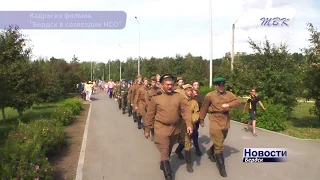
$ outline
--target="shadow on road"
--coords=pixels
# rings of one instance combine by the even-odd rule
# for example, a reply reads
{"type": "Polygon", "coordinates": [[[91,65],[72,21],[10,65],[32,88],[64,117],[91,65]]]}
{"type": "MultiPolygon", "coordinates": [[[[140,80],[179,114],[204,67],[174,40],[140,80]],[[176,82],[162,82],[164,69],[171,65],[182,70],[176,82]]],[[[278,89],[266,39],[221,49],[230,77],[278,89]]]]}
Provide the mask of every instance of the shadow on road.
{"type": "Polygon", "coordinates": [[[239,153],[240,151],[238,149],[231,147],[227,145],[224,145],[224,149],[223,153],[225,158],[226,158],[232,155],[233,154],[239,153]]]}
{"type": "Polygon", "coordinates": [[[93,101],[95,101],[100,100],[94,97],[91,97],[92,102],[93,101]]]}

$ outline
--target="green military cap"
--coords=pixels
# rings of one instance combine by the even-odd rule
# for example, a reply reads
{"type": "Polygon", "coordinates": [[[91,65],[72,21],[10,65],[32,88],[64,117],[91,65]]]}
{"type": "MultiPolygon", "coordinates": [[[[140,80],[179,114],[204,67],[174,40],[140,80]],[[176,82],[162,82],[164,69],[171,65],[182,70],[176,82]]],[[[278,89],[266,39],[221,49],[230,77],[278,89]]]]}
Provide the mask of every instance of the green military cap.
{"type": "Polygon", "coordinates": [[[176,78],[172,75],[170,74],[165,74],[160,77],[160,82],[161,84],[163,80],[169,78],[173,80],[176,78]]]}
{"type": "Polygon", "coordinates": [[[185,84],[184,86],[183,84],[183,89],[192,88],[194,88],[189,84],[185,84]]]}
{"type": "Polygon", "coordinates": [[[215,84],[223,84],[224,86],[226,79],[227,78],[220,77],[216,77],[216,79],[215,77],[213,81],[214,83],[215,84]]]}

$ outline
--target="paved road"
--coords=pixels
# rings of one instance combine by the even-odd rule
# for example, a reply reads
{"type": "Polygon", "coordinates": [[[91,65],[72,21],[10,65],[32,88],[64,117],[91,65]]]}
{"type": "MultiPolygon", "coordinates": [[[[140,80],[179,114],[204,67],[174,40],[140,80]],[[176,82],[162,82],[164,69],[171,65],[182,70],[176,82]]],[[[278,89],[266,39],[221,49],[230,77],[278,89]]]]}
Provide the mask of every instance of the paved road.
{"type": "MultiPolygon", "coordinates": [[[[175,173],[176,180],[202,180],[213,179],[217,180],[221,179],[242,180],[299,180],[303,179],[312,180],[318,180],[320,177],[320,141],[304,141],[284,136],[266,131],[258,130],[258,137],[254,137],[248,132],[243,131],[243,125],[232,121],[230,132],[225,142],[226,169],[228,174],[227,178],[221,178],[216,167],[206,156],[199,157],[193,156],[195,160],[194,165],[194,173],[188,173],[185,168],[185,162],[181,160],[173,153],[172,158],[172,168],[175,173]],[[272,163],[254,164],[242,163],[242,150],[249,147],[256,148],[272,147],[283,148],[288,148],[289,162],[281,163],[272,163]]],[[[83,180],[164,180],[163,175],[159,168],[159,153],[154,144],[143,137],[143,131],[137,129],[137,125],[133,122],[132,118],[122,114],[117,108],[115,101],[107,97],[105,93],[101,93],[92,95],[96,99],[92,103],[92,107],[88,132],[83,171],[83,180]]],[[[205,127],[200,130],[200,141],[202,145],[202,152],[209,148],[211,144],[208,136],[208,127],[205,127]]]]}

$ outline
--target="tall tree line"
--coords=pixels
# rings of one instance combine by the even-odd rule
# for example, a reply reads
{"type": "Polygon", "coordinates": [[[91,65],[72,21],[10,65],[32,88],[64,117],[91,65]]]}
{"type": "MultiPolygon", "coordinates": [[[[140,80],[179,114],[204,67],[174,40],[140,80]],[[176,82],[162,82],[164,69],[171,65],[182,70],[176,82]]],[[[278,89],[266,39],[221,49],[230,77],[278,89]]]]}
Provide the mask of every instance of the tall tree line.
{"type": "MultiPolygon", "coordinates": [[[[248,38],[248,45],[252,48],[254,53],[246,56],[240,56],[235,58],[233,73],[231,70],[230,58],[223,58],[213,60],[213,77],[218,76],[223,76],[228,79],[227,88],[240,96],[248,95],[251,88],[256,88],[260,93],[259,95],[267,101],[274,104],[281,104],[287,107],[288,114],[297,103],[297,98],[305,98],[315,100],[315,107],[310,111],[320,117],[320,52],[319,33],[310,22],[306,26],[310,33],[310,46],[302,49],[301,52],[289,53],[287,44],[275,45],[266,38],[261,45],[248,38]]],[[[23,110],[30,107],[35,103],[55,101],[67,93],[74,92],[77,83],[90,80],[100,79],[109,80],[109,73],[111,78],[115,80],[120,80],[120,60],[110,60],[105,63],[92,61],[79,60],[75,55],[69,63],[65,59],[51,57],[50,59],[41,58],[35,61],[30,60],[32,49],[26,46],[27,39],[20,33],[18,28],[11,27],[4,30],[0,35],[0,76],[2,80],[0,83],[0,96],[1,100],[0,105],[2,110],[6,107],[12,107],[17,109],[21,115],[23,110]]],[[[177,55],[175,57],[153,58],[142,58],[140,63],[142,76],[150,78],[156,74],[172,73],[177,76],[182,76],[187,83],[195,79],[199,81],[202,86],[207,86],[209,83],[209,61],[199,56],[194,56],[190,53],[185,56],[177,55]]],[[[137,67],[138,63],[137,59],[129,58],[125,62],[121,62],[121,77],[130,80],[134,80],[137,74],[137,67]]]]}

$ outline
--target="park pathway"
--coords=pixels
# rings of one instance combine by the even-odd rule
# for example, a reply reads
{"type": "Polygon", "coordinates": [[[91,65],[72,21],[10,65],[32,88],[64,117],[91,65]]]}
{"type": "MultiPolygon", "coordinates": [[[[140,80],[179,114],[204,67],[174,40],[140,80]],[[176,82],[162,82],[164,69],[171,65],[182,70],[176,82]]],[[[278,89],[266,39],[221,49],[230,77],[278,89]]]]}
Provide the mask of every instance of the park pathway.
{"type": "MultiPolygon", "coordinates": [[[[172,168],[175,174],[175,180],[205,180],[212,179],[217,180],[221,179],[240,180],[299,180],[303,179],[310,180],[320,180],[320,141],[312,140],[301,140],[262,130],[257,130],[258,137],[253,137],[251,133],[243,131],[243,125],[232,121],[231,129],[225,142],[225,158],[228,177],[224,178],[220,177],[217,169],[213,163],[208,159],[206,153],[201,157],[193,156],[194,160],[194,173],[190,174],[186,170],[184,161],[178,159],[174,152],[171,159],[172,168]],[[243,149],[248,147],[257,148],[288,148],[288,162],[280,163],[242,163],[242,157],[243,149]]],[[[130,118],[119,110],[114,99],[109,99],[105,93],[93,94],[92,108],[89,117],[89,121],[83,168],[78,166],[77,180],[163,180],[163,174],[159,167],[159,153],[155,146],[151,141],[144,138],[142,130],[138,130],[135,122],[130,118]]],[[[208,137],[208,127],[200,128],[200,140],[203,152],[211,146],[210,140],[208,137]]]]}

